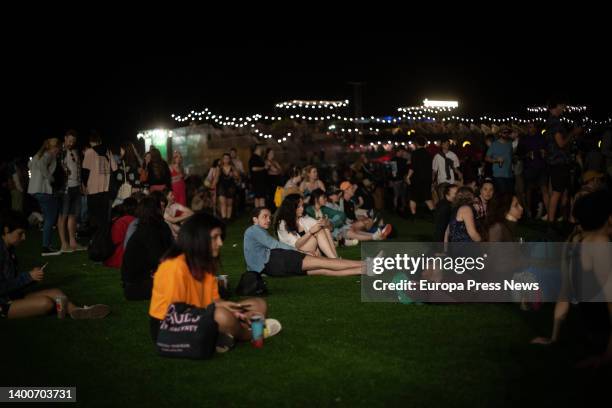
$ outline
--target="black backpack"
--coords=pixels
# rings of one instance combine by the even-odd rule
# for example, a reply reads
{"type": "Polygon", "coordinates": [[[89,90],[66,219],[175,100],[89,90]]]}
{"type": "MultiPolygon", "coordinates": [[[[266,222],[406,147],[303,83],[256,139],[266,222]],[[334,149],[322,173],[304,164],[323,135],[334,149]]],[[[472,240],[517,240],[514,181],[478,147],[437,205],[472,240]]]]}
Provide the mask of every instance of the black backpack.
{"type": "Polygon", "coordinates": [[[241,278],[235,290],[236,294],[240,296],[264,296],[268,294],[267,285],[260,273],[248,271],[241,275],[241,278]]]}
{"type": "Polygon", "coordinates": [[[112,241],[111,231],[112,223],[108,223],[103,226],[98,228],[98,229],[93,236],[89,244],[88,253],[90,260],[97,262],[104,262],[112,256],[115,250],[115,246],[112,241]]]}

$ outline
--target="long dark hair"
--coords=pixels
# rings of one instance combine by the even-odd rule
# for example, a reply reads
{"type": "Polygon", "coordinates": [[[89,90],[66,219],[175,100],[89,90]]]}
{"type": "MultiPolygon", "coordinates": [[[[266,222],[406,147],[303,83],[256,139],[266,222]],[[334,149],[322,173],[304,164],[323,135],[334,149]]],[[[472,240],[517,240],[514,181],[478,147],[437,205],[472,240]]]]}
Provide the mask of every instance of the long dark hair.
{"type": "Polygon", "coordinates": [[[139,225],[153,225],[155,226],[163,224],[164,220],[161,208],[161,202],[157,196],[151,195],[142,199],[142,200],[138,205],[136,209],[136,216],[139,220],[139,225]]]}
{"type": "Polygon", "coordinates": [[[122,159],[125,163],[131,170],[138,169],[140,165],[139,160],[135,152],[135,148],[131,142],[124,142],[121,146],[125,153],[122,159]]]}
{"type": "Polygon", "coordinates": [[[153,173],[157,178],[161,178],[164,174],[168,167],[167,163],[163,160],[161,154],[159,150],[155,148],[151,148],[150,152],[151,156],[150,166],[153,173]]]}
{"type": "Polygon", "coordinates": [[[484,228],[484,235],[488,240],[488,233],[490,228],[497,224],[501,224],[503,226],[507,226],[506,214],[510,211],[512,204],[514,195],[507,193],[501,193],[494,196],[487,205],[487,213],[484,228]]]}
{"type": "Polygon", "coordinates": [[[280,206],[276,212],[273,225],[276,232],[277,232],[281,221],[285,221],[286,229],[289,233],[297,232],[297,220],[296,213],[299,203],[302,198],[299,194],[290,194],[285,197],[280,206]]]}
{"type": "Polygon", "coordinates": [[[218,266],[218,259],[213,257],[212,250],[211,232],[217,228],[221,229],[223,238],[225,233],[225,225],[218,218],[203,212],[195,214],[191,217],[182,225],[176,242],[166,254],[162,260],[172,259],[184,254],[191,274],[195,280],[201,281],[206,273],[212,274],[216,274],[218,266]]]}

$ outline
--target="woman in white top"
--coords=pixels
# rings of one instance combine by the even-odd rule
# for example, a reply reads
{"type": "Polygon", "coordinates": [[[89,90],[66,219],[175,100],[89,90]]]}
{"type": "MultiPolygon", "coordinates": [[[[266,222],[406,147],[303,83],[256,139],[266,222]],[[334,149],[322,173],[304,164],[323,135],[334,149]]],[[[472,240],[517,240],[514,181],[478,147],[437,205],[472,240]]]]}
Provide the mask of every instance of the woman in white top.
{"type": "Polygon", "coordinates": [[[55,138],[46,139],[42,146],[28,164],[31,174],[31,178],[28,187],[28,193],[36,198],[42,210],[44,219],[43,234],[43,243],[42,256],[52,256],[61,254],[61,251],[57,250],[51,248],[51,238],[54,225],[57,219],[59,206],[57,198],[53,193],[52,185],[53,177],[57,164],[57,155],[60,149],[59,139],[55,138]]]}
{"type": "Polygon", "coordinates": [[[166,189],[164,193],[167,199],[167,205],[164,211],[164,219],[170,228],[172,232],[174,239],[178,238],[178,234],[181,224],[194,214],[192,210],[184,206],[176,201],[174,193],[172,189],[166,189]]]}
{"type": "Polygon", "coordinates": [[[279,241],[294,247],[298,250],[307,253],[318,256],[322,253],[329,258],[338,258],[333,239],[329,230],[325,227],[326,221],[322,219],[318,221],[311,217],[304,214],[303,200],[301,196],[297,194],[289,194],[283,201],[276,213],[274,221],[274,227],[278,235],[279,241]]]}

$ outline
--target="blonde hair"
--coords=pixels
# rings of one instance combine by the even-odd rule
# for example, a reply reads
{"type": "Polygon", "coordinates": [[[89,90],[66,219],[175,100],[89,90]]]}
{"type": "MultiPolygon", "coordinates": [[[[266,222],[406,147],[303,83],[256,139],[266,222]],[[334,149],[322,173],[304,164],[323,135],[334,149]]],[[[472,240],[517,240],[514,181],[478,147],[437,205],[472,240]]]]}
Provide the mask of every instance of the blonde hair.
{"type": "Polygon", "coordinates": [[[54,148],[59,147],[60,142],[58,138],[49,138],[44,141],[41,147],[37,153],[36,152],[36,157],[40,159],[44,154],[46,152],[54,148]]]}
{"type": "Polygon", "coordinates": [[[314,169],[316,169],[316,166],[311,165],[307,165],[303,170],[302,177],[303,177],[303,181],[310,182],[311,182],[310,178],[309,177],[309,173],[314,169]]]}

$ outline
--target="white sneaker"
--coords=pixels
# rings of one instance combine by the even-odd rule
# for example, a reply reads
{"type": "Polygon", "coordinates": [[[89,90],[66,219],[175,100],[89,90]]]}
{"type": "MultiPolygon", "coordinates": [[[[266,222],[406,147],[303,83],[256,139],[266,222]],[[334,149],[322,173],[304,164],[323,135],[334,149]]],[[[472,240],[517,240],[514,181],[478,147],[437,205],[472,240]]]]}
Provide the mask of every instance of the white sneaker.
{"type": "Polygon", "coordinates": [[[381,230],[380,229],[376,229],[378,230],[372,235],[373,240],[378,241],[383,239],[382,236],[381,230]]]}
{"type": "Polygon", "coordinates": [[[347,247],[355,246],[359,244],[359,240],[353,239],[345,239],[344,245],[347,247]]]}
{"type": "Polygon", "coordinates": [[[274,336],[279,333],[282,329],[282,325],[281,324],[278,320],[269,318],[265,319],[264,336],[264,338],[268,338],[274,336]]]}

